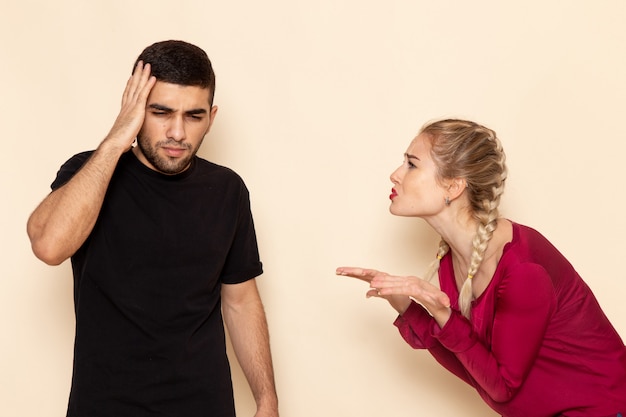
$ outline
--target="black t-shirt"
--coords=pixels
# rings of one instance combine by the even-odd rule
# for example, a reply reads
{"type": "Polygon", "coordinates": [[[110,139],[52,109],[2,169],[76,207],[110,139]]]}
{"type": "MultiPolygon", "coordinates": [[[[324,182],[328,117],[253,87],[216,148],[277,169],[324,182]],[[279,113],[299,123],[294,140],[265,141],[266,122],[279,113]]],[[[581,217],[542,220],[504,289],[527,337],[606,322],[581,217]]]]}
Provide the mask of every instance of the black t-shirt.
{"type": "MultiPolygon", "coordinates": [[[[94,229],[82,247],[72,257],[76,327],[73,380],[67,416],[92,416],[139,417],[143,416],[202,417],[234,416],[232,385],[226,351],[220,300],[221,283],[234,284],[251,279],[262,273],[247,189],[239,176],[231,170],[196,157],[189,169],[178,175],[163,175],[146,167],[130,151],[121,158],[109,185],[105,199],[94,229]]],[[[62,166],[51,188],[56,189],[68,181],[93,152],[86,152],[75,156],[62,166]]]]}

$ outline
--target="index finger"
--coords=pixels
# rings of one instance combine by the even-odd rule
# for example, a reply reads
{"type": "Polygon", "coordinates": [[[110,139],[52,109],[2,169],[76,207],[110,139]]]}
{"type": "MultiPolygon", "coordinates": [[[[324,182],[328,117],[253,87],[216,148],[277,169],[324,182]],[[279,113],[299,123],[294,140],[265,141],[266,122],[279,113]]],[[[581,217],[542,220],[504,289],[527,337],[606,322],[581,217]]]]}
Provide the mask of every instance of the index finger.
{"type": "Polygon", "coordinates": [[[364,280],[369,282],[374,277],[381,273],[378,271],[373,269],[369,269],[357,267],[340,267],[336,269],[336,275],[347,276],[352,277],[364,280]]]}
{"type": "Polygon", "coordinates": [[[133,73],[127,83],[125,91],[124,91],[122,104],[129,102],[134,102],[139,96],[143,96],[147,97],[147,94],[151,88],[155,81],[151,75],[151,65],[142,61],[138,61],[133,73]]]}

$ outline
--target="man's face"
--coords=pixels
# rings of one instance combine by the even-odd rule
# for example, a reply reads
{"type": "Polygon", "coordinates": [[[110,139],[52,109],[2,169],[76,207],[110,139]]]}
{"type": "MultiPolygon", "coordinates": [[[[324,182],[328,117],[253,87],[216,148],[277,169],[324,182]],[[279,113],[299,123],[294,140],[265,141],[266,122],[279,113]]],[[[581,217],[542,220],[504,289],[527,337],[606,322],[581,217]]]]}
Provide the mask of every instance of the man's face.
{"type": "Polygon", "coordinates": [[[218,107],[209,105],[209,89],[205,89],[195,86],[185,86],[157,81],[151,91],[147,101],[145,119],[137,138],[137,145],[133,151],[140,161],[153,170],[170,175],[180,173],[189,167],[191,160],[198,150],[205,135],[209,132],[218,107]]]}

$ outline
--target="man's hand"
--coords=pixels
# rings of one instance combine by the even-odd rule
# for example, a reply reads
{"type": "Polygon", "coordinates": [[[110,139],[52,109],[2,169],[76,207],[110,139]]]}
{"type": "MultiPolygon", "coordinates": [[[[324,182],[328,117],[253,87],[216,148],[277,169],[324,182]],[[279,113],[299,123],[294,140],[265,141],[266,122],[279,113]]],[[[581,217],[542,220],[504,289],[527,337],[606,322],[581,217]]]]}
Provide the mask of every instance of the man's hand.
{"type": "Polygon", "coordinates": [[[109,182],[121,155],[130,148],[144,122],[148,95],[156,82],[155,77],[150,77],[150,65],[139,62],[127,84],[123,97],[121,110],[110,132],[93,154],[76,174],[66,184],[49,194],[31,215],[27,225],[27,229],[33,251],[38,258],[50,265],[57,265],[74,254],[90,234],[99,214],[109,182]]]}
{"type": "Polygon", "coordinates": [[[150,75],[151,68],[149,63],[144,65],[142,61],[139,61],[132,75],[128,81],[122,99],[121,110],[111,130],[105,139],[111,144],[124,150],[124,151],[130,148],[141,128],[145,118],[147,99],[152,88],[156,82],[156,78],[150,75]]]}

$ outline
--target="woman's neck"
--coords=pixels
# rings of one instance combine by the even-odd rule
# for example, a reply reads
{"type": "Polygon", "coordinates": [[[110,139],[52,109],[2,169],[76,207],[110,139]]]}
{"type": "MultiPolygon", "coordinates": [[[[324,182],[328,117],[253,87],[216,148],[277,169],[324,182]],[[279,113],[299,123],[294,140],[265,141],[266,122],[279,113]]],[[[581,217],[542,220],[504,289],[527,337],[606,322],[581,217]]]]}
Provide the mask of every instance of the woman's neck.
{"type": "Polygon", "coordinates": [[[465,263],[469,265],[469,261],[472,253],[472,242],[477,232],[477,228],[478,224],[476,220],[470,216],[459,213],[446,213],[435,218],[424,219],[441,237],[448,245],[453,256],[458,259],[461,263],[465,263]]]}

